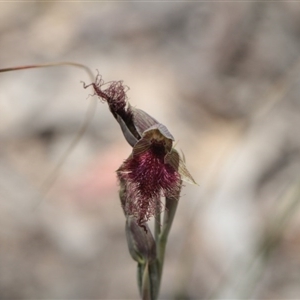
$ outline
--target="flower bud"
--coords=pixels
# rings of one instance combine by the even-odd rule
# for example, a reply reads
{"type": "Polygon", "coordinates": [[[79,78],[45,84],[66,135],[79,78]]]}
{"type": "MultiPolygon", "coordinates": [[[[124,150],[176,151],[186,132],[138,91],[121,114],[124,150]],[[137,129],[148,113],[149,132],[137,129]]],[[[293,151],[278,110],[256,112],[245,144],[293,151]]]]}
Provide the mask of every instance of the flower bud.
{"type": "Polygon", "coordinates": [[[126,234],[129,251],[133,259],[139,263],[151,262],[155,260],[156,256],[156,246],[155,241],[149,228],[147,224],[144,224],[142,228],[138,225],[134,217],[128,217],[126,221],[126,234]]]}

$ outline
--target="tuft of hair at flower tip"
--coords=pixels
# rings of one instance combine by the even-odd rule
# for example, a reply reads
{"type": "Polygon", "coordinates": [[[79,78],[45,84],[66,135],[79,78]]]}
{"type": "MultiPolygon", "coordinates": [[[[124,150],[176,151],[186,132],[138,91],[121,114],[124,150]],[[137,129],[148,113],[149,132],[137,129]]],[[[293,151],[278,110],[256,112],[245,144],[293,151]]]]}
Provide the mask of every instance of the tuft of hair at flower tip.
{"type": "Polygon", "coordinates": [[[94,90],[94,95],[97,95],[102,101],[106,101],[112,114],[119,124],[123,132],[124,136],[132,147],[140,137],[140,134],[138,133],[134,124],[132,108],[127,101],[127,97],[126,93],[130,87],[123,85],[123,81],[115,81],[104,83],[102,76],[98,73],[94,82],[88,85],[83,84],[85,88],[92,86],[94,90]]]}

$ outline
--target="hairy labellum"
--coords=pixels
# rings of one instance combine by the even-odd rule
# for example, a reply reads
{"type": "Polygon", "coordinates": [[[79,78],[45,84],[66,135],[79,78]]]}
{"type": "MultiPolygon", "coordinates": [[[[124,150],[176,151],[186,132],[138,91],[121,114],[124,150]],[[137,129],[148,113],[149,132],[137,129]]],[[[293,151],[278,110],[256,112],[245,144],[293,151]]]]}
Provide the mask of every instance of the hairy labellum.
{"type": "Polygon", "coordinates": [[[156,130],[151,130],[152,139],[148,141],[144,140],[144,136],[136,145],[141,147],[140,151],[133,152],[117,171],[118,177],[120,181],[125,183],[126,189],[126,202],[123,204],[125,213],[137,218],[137,222],[140,226],[147,221],[154,215],[162,210],[162,204],[160,200],[161,196],[168,197],[178,194],[180,187],[181,177],[178,171],[168,163],[165,163],[165,159],[167,152],[165,140],[159,139],[156,130]],[[144,145],[139,145],[139,143],[144,145]]]}

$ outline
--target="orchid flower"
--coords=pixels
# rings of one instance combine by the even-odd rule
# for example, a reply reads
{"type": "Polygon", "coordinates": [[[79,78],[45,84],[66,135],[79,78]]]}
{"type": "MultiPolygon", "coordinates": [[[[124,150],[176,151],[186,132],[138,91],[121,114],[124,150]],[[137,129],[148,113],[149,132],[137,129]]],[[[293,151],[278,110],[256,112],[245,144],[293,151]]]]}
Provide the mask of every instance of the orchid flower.
{"type": "Polygon", "coordinates": [[[117,171],[117,175],[120,185],[120,199],[126,218],[126,233],[129,250],[133,259],[138,262],[138,281],[141,297],[145,299],[157,299],[161,279],[164,256],[167,237],[173,221],[177,206],[183,181],[195,184],[194,180],[188,171],[183,160],[173,146],[174,138],[165,126],[145,112],[130,105],[126,94],[128,87],[124,86],[122,81],[115,81],[105,84],[98,72],[95,82],[88,85],[84,84],[84,88],[92,86],[94,90],[94,94],[107,103],[112,114],[119,124],[125,138],[132,148],[130,155],[122,164],[117,171]],[[149,229],[147,223],[152,216],[156,216],[155,231],[155,240],[149,229]],[[164,210],[164,217],[163,224],[160,223],[160,214],[164,210]],[[166,198],[165,206],[161,200],[162,196],[166,198]]]}

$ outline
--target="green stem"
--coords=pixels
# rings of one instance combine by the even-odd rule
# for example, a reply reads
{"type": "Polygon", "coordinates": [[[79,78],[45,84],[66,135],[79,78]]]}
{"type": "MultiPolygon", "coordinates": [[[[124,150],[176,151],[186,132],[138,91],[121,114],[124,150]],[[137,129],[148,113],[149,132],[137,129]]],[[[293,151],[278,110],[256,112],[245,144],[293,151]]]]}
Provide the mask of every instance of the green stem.
{"type": "Polygon", "coordinates": [[[164,263],[165,253],[167,242],[168,236],[174,219],[178,204],[180,192],[179,190],[178,193],[175,197],[166,197],[166,209],[164,213],[162,229],[159,235],[155,236],[156,240],[157,258],[157,272],[158,276],[157,287],[156,289],[157,291],[156,297],[157,299],[160,288],[162,277],[164,263]]]}
{"type": "Polygon", "coordinates": [[[168,235],[172,226],[175,215],[177,209],[179,198],[179,194],[178,197],[176,197],[166,198],[166,209],[164,213],[163,224],[160,240],[167,240],[168,235]]]}
{"type": "Polygon", "coordinates": [[[149,267],[148,262],[147,262],[144,267],[142,281],[142,290],[141,288],[142,294],[142,300],[152,300],[151,293],[150,280],[149,267]]]}
{"type": "Polygon", "coordinates": [[[155,225],[154,229],[155,231],[155,239],[157,242],[161,233],[161,218],[160,209],[159,209],[160,207],[158,203],[156,207],[155,225]]]}
{"type": "Polygon", "coordinates": [[[139,291],[141,298],[142,296],[142,287],[143,279],[144,267],[145,265],[141,263],[138,263],[137,268],[137,279],[139,291]]]}

